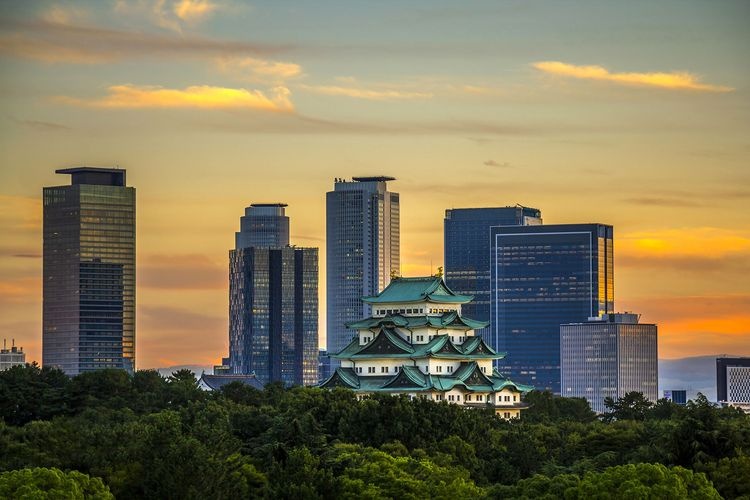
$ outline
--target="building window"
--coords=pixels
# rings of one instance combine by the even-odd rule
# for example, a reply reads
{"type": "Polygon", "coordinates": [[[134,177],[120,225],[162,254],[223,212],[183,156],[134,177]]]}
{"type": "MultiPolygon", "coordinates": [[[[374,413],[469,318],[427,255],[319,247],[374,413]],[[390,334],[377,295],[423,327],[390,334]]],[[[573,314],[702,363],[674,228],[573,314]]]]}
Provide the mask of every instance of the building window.
{"type": "Polygon", "coordinates": [[[481,367],[481,371],[484,373],[486,373],[486,367],[481,367]]]}
{"type": "Polygon", "coordinates": [[[515,394],[513,397],[513,401],[515,402],[517,401],[517,397],[515,394]]]}
{"type": "Polygon", "coordinates": [[[453,366],[449,366],[451,365],[447,366],[447,371],[448,373],[452,373],[453,371],[453,366]]]}
{"type": "Polygon", "coordinates": [[[504,412],[504,418],[509,419],[510,417],[510,412],[504,412]]]}
{"type": "Polygon", "coordinates": [[[472,397],[470,396],[472,395],[468,394],[465,397],[465,401],[470,402],[472,397]]]}
{"type": "Polygon", "coordinates": [[[368,367],[368,373],[375,373],[375,368],[374,366],[372,367],[368,367]]]}
{"type": "Polygon", "coordinates": [[[504,398],[505,401],[508,402],[510,401],[510,396],[507,396],[507,394],[504,398]]]}
{"type": "Polygon", "coordinates": [[[476,400],[479,402],[483,401],[483,395],[479,394],[476,396],[476,400]]]}
{"type": "Polygon", "coordinates": [[[461,399],[461,395],[459,394],[460,395],[456,395],[457,402],[458,401],[462,400],[461,399]]]}

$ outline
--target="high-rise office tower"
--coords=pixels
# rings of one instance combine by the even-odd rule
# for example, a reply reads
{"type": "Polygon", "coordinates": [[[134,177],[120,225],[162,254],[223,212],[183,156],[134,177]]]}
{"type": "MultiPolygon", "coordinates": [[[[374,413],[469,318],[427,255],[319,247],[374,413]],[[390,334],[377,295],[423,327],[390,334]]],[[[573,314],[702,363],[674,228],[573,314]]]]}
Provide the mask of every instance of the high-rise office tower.
{"type": "MultiPolygon", "coordinates": [[[[506,207],[446,209],[445,213],[444,226],[444,273],[446,284],[458,294],[474,296],[474,301],[464,305],[463,310],[467,316],[480,321],[490,322],[490,227],[496,226],[541,225],[541,210],[518,205],[506,207]]],[[[490,326],[475,332],[489,338],[490,326]]]]}
{"type": "Polygon", "coordinates": [[[254,204],[246,210],[246,216],[241,219],[241,230],[236,236],[237,247],[230,251],[230,318],[229,333],[230,349],[229,364],[233,374],[255,374],[261,383],[279,381],[287,385],[311,385],[318,382],[318,249],[288,246],[289,223],[282,204],[254,204]]]}
{"type": "Polygon", "coordinates": [[[613,227],[600,224],[564,224],[539,226],[504,226],[491,228],[491,346],[500,352],[510,353],[497,365],[501,372],[520,382],[530,384],[541,390],[548,389],[560,394],[560,324],[585,322],[588,318],[614,312],[613,227]]]}
{"type": "Polygon", "coordinates": [[[56,173],[71,175],[72,185],[43,188],[43,365],[58,367],[70,375],[104,368],[121,368],[133,373],[135,366],[135,188],[126,186],[126,170],[107,168],[81,167],[56,170],[56,173]]]}
{"type": "Polygon", "coordinates": [[[332,353],[338,352],[351,342],[352,332],[346,328],[345,323],[355,321],[370,315],[369,305],[361,301],[362,296],[375,296],[388,285],[392,276],[400,272],[400,259],[399,194],[387,190],[387,181],[396,180],[392,177],[354,177],[352,181],[336,179],[333,191],[327,193],[326,200],[327,288],[327,352],[332,353]]]}
{"type": "Polygon", "coordinates": [[[578,323],[560,325],[561,395],[565,397],[581,397],[587,400],[595,412],[602,413],[606,410],[604,403],[606,396],[616,400],[633,391],[641,393],[652,402],[656,402],[658,395],[658,379],[657,325],[639,323],[639,315],[630,313],[620,314],[607,314],[578,323]]]}

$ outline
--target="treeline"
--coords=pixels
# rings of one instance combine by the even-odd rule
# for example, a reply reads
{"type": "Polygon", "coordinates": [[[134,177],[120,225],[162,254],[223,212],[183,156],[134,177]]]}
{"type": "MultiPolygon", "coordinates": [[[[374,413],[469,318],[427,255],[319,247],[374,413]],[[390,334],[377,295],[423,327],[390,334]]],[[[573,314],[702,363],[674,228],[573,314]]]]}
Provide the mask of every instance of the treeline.
{"type": "Polygon", "coordinates": [[[636,393],[610,403],[610,413],[598,419],[583,400],[554,397],[548,393],[531,392],[526,399],[533,405],[520,421],[506,422],[487,410],[468,410],[442,402],[379,395],[359,402],[351,391],[269,386],[263,391],[232,383],[217,393],[199,391],[192,373],[183,370],[166,378],[153,371],[140,371],[131,376],[121,371],[100,371],[69,378],[60,371],[29,365],[0,372],[0,483],[0,493],[11,497],[17,483],[29,489],[37,476],[84,492],[80,484],[99,492],[97,478],[118,498],[535,498],[720,498],[750,498],[750,417],[733,408],[716,408],[702,397],[683,408],[663,399],[653,406],[636,393]]]}

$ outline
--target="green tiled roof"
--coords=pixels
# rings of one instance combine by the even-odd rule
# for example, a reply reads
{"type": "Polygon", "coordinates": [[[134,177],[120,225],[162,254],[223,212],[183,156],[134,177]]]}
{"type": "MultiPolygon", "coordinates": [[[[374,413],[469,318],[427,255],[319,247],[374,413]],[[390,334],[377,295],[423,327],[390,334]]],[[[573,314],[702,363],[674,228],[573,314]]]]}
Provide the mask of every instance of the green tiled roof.
{"type": "Polygon", "coordinates": [[[372,304],[383,303],[407,303],[427,301],[438,303],[466,303],[471,301],[474,297],[465,295],[459,295],[450,290],[440,277],[432,276],[427,277],[409,278],[394,278],[388,286],[378,295],[361,298],[364,302],[372,304]]]}
{"type": "Polygon", "coordinates": [[[372,317],[353,322],[347,323],[347,327],[353,329],[365,329],[391,325],[399,327],[411,329],[426,326],[437,328],[448,328],[460,330],[474,330],[483,328],[489,325],[489,322],[479,321],[460,316],[455,312],[448,312],[438,316],[404,316],[400,314],[394,314],[376,318],[372,317]]]}
{"type": "Polygon", "coordinates": [[[398,359],[419,359],[428,357],[454,359],[458,358],[467,359],[502,359],[506,354],[496,352],[484,343],[481,337],[471,337],[461,345],[457,345],[452,342],[449,335],[438,335],[426,344],[410,344],[391,328],[382,327],[372,341],[364,345],[359,345],[359,338],[355,337],[350,344],[338,353],[331,355],[332,358],[357,360],[362,359],[393,358],[398,359]]]}
{"type": "Polygon", "coordinates": [[[331,377],[319,386],[324,388],[347,387],[359,392],[415,392],[436,391],[441,392],[448,391],[457,386],[461,386],[466,390],[472,392],[497,392],[508,387],[514,388],[520,392],[526,392],[533,390],[532,386],[516,384],[495,371],[489,376],[483,373],[475,361],[460,363],[459,368],[450,375],[434,375],[424,374],[416,366],[403,366],[397,374],[392,376],[359,376],[350,368],[338,368],[331,377]]]}

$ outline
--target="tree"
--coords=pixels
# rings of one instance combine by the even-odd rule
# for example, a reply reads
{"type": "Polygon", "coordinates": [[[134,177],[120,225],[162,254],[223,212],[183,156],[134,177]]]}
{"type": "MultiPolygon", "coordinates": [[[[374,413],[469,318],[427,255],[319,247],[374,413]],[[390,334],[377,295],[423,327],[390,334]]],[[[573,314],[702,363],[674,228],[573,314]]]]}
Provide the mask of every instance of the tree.
{"type": "Polygon", "coordinates": [[[610,411],[605,413],[603,417],[604,421],[621,420],[636,420],[641,421],[645,420],[647,412],[653,404],[640,392],[633,391],[616,400],[610,397],[605,398],[604,404],[610,411]]]}
{"type": "Polygon", "coordinates": [[[0,498],[11,498],[21,500],[37,500],[66,498],[74,500],[81,499],[104,500],[115,499],[109,490],[99,478],[91,477],[76,471],[66,473],[58,469],[38,468],[28,469],[24,469],[0,473],[0,498]]]}

